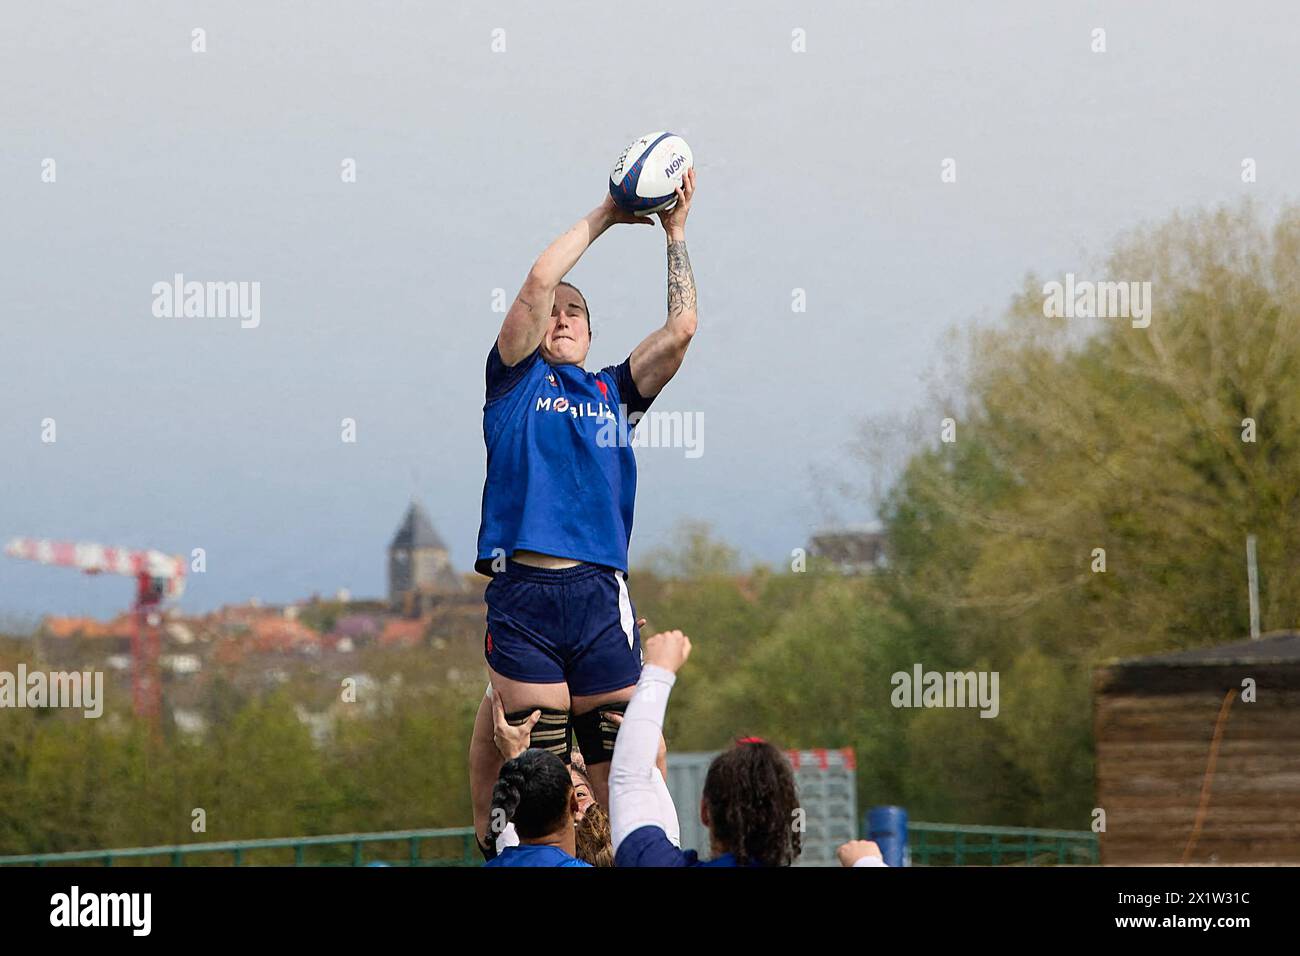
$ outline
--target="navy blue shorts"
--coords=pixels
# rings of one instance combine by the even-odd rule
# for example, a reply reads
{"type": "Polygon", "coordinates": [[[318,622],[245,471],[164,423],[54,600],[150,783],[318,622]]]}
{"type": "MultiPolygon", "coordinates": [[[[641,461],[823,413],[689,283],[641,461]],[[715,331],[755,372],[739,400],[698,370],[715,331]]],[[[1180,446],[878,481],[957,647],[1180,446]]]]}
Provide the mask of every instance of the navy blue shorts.
{"type": "Polygon", "coordinates": [[[505,571],[494,576],[484,593],[488,607],[485,652],[487,663],[496,673],[513,680],[538,684],[567,683],[571,694],[580,696],[604,693],[636,684],[642,667],[639,630],[623,572],[590,563],[564,569],[542,569],[508,561],[505,571]]]}

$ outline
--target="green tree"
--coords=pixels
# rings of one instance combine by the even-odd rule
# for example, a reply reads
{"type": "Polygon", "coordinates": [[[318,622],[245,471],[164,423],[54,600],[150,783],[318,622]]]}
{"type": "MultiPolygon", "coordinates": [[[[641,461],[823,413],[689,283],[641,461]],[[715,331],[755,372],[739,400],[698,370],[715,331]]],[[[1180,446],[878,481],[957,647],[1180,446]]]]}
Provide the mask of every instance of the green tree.
{"type": "MultiPolygon", "coordinates": [[[[1043,282],[1029,278],[1000,326],[967,336],[966,378],[955,383],[946,408],[959,408],[956,442],[918,450],[885,503],[893,567],[886,580],[893,604],[926,640],[937,665],[969,669],[977,659],[1002,672],[1004,701],[998,720],[969,723],[952,714],[928,714],[913,726],[912,744],[935,773],[961,778],[952,802],[997,817],[1081,827],[1092,799],[1088,682],[1092,666],[1109,657],[1217,643],[1243,638],[1246,619],[1243,557],[1246,534],[1258,534],[1267,627],[1291,627],[1300,611],[1300,555],[1286,545],[1295,536],[1300,485],[1300,298],[1300,210],[1287,209],[1270,224],[1250,205],[1167,221],[1121,240],[1097,274],[1121,281],[1151,281],[1155,311],[1146,329],[1120,317],[1088,321],[1045,317],[1043,282]],[[1000,772],[970,776],[970,768],[987,758],[1000,772]]],[[[939,799],[940,786],[916,766],[910,783],[939,799]]]]}

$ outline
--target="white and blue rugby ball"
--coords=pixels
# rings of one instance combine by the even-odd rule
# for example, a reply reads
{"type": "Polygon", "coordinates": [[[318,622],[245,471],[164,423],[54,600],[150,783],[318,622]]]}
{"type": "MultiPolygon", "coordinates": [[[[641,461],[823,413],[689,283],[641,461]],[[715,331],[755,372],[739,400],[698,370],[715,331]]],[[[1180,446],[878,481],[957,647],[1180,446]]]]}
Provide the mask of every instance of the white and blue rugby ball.
{"type": "Polygon", "coordinates": [[[686,171],[693,167],[693,156],[690,148],[683,138],[669,132],[661,131],[642,136],[622,151],[615,163],[610,176],[609,190],[614,202],[622,209],[642,216],[671,208],[676,202],[675,190],[680,186],[686,171]]]}

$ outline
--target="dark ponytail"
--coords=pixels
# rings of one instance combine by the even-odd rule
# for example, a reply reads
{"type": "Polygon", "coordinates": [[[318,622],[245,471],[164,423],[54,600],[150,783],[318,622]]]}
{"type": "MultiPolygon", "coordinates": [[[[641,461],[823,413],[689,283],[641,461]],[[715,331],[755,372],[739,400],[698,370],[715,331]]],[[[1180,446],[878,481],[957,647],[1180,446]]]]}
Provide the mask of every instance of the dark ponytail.
{"type": "Polygon", "coordinates": [[[572,785],[568,769],[560,758],[545,750],[531,749],[503,764],[494,788],[489,813],[488,831],[483,849],[489,859],[496,856],[495,842],[507,824],[513,822],[521,840],[534,839],[555,832],[568,820],[572,785]]]}

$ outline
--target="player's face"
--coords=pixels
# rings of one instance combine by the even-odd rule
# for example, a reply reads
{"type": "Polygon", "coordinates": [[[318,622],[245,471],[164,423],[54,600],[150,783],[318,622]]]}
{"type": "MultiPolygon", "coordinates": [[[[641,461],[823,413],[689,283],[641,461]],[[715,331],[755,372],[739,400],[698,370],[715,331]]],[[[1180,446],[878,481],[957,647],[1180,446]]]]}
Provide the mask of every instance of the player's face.
{"type": "Polygon", "coordinates": [[[571,780],[578,806],[579,819],[594,802],[590,789],[585,779],[576,770],[570,769],[571,780]]]}
{"type": "Polygon", "coordinates": [[[590,346],[587,311],[579,294],[568,286],[560,286],[556,290],[550,325],[543,341],[542,348],[543,358],[552,364],[568,364],[583,365],[590,346]]]}

